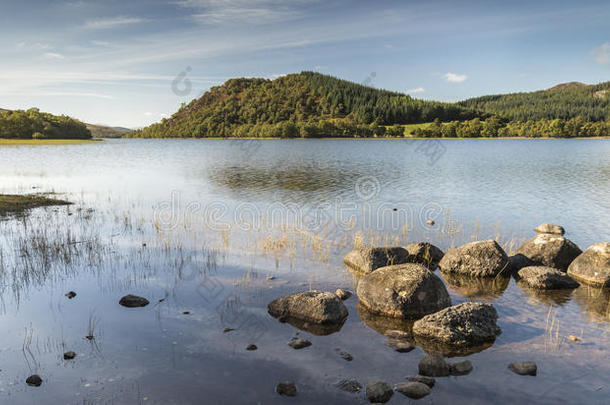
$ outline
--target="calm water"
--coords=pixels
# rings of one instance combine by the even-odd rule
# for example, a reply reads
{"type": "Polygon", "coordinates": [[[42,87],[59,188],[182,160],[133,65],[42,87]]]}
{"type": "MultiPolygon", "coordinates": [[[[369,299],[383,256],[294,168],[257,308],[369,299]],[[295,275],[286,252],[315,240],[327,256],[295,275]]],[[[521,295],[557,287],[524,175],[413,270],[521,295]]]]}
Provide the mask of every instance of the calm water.
{"type": "MultiPolygon", "coordinates": [[[[378,140],[237,141],[215,140],[112,140],[89,145],[0,147],[0,193],[55,192],[75,205],[34,210],[28,219],[0,218],[1,353],[0,402],[9,404],[58,403],[74,404],[297,403],[367,403],[363,394],[345,394],[332,385],[342,378],[357,378],[363,385],[376,378],[395,384],[416,373],[426,346],[402,355],[385,346],[384,330],[402,326],[359,311],[356,296],[346,301],[350,315],[340,331],[323,337],[276,321],[265,312],[267,303],[278,296],[311,288],[333,290],[339,287],[355,290],[356,278],[343,266],[342,258],[355,244],[398,245],[425,239],[444,249],[476,239],[497,239],[508,252],[533,235],[532,228],[542,222],[556,222],[567,228],[566,236],[584,249],[595,242],[610,240],[610,140],[454,140],[432,141],[378,140]],[[152,304],[142,310],[119,307],[119,298],[128,293],[146,296],[152,304]],[[276,382],[293,379],[300,393],[294,398],[282,398],[273,392],[276,382]],[[296,352],[285,343],[298,332],[312,341],[313,346],[296,352]],[[45,380],[40,388],[27,387],[24,379],[35,372],[45,380]],[[352,354],[355,360],[346,363],[335,351],[339,348],[352,354]],[[63,361],[64,351],[76,351],[76,360],[63,361]],[[72,289],[78,294],[72,301],[63,295],[72,289]],[[250,342],[259,346],[257,351],[244,350],[250,342]]],[[[467,357],[475,364],[470,376],[441,378],[423,403],[607,403],[610,396],[610,291],[581,288],[569,293],[542,294],[522,289],[514,281],[478,283],[444,277],[454,304],[472,299],[494,302],[503,332],[493,346],[467,357]],[[508,362],[534,359],[540,370],[536,378],[516,376],[506,369],[508,362]],[[582,337],[580,343],[567,340],[568,335],[582,337]]],[[[406,402],[407,398],[395,393],[390,403],[406,402]]]]}

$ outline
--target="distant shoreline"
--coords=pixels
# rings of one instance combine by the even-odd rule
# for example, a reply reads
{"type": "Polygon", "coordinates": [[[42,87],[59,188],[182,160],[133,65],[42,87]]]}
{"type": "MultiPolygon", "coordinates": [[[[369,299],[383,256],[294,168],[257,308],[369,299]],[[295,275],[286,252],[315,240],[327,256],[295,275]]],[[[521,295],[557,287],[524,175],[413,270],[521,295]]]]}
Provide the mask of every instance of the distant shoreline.
{"type": "Polygon", "coordinates": [[[31,145],[59,145],[80,144],[100,142],[104,141],[101,139],[46,139],[41,140],[37,139],[22,139],[0,138],[0,146],[8,146],[31,145]]]}
{"type": "Polygon", "coordinates": [[[449,137],[313,137],[307,138],[295,137],[291,138],[271,137],[204,137],[200,138],[192,137],[141,137],[108,138],[111,139],[127,139],[150,140],[167,140],[171,139],[176,140],[318,140],[322,139],[327,140],[474,140],[481,139],[485,140],[504,139],[512,139],[533,140],[537,139],[546,140],[554,140],[598,139],[610,139],[610,136],[595,136],[593,137],[469,137],[465,138],[449,137]]]}

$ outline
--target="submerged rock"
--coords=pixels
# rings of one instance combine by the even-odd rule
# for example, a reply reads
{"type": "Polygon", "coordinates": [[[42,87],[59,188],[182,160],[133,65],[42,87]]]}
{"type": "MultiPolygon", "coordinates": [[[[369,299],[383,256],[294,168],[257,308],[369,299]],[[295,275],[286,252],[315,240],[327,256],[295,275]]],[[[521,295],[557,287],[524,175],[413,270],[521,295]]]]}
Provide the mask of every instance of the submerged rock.
{"type": "Polygon", "coordinates": [[[454,376],[460,376],[469,374],[472,371],[473,367],[472,363],[468,360],[463,360],[465,361],[456,362],[449,365],[450,370],[450,374],[454,376]]]}
{"type": "MultiPolygon", "coordinates": [[[[516,255],[521,259],[519,264],[516,260],[514,266],[522,265],[535,266],[546,266],[556,268],[563,271],[566,271],[571,262],[582,253],[581,249],[568,239],[560,235],[550,234],[539,234],[526,242],[516,251],[516,255]]],[[[514,268],[515,271],[520,268],[514,268]]]]}
{"type": "Polygon", "coordinates": [[[363,277],[358,284],[357,291],[360,302],[371,312],[391,317],[415,319],[437,311],[451,305],[450,297],[442,281],[433,273],[420,264],[403,264],[381,268],[363,277]]]}
{"type": "Polygon", "coordinates": [[[408,251],[407,262],[412,263],[418,263],[427,267],[428,269],[433,270],[437,267],[439,262],[444,255],[443,251],[437,247],[427,242],[416,242],[403,247],[408,251]]]}
{"type": "Polygon", "coordinates": [[[37,387],[39,387],[42,383],[43,381],[40,376],[35,374],[30,376],[26,379],[26,384],[30,386],[37,387]]]}
{"type": "Polygon", "coordinates": [[[434,387],[436,381],[434,378],[421,375],[418,375],[414,376],[410,376],[406,378],[408,381],[413,382],[417,382],[425,384],[430,388],[434,387]]]}
{"type": "Polygon", "coordinates": [[[350,291],[342,289],[337,289],[335,293],[340,299],[344,301],[350,298],[351,297],[353,293],[350,291]]]}
{"type": "Polygon", "coordinates": [[[419,370],[419,374],[423,376],[434,377],[442,377],[450,375],[450,368],[449,366],[443,357],[437,354],[431,354],[426,356],[420,361],[418,366],[419,370]]]}
{"type": "Polygon", "coordinates": [[[576,258],[570,265],[568,269],[568,274],[577,280],[586,284],[601,287],[610,287],[610,242],[600,242],[594,244],[576,258]]]}
{"type": "Polygon", "coordinates": [[[535,233],[546,234],[551,234],[560,235],[560,236],[565,234],[565,232],[564,228],[558,225],[548,223],[544,223],[534,228],[535,233]]]}
{"type": "Polygon", "coordinates": [[[340,349],[336,348],[335,350],[339,355],[341,358],[347,361],[351,361],[353,360],[353,356],[349,353],[340,349]]]}
{"type": "Polygon", "coordinates": [[[259,348],[254,344],[249,344],[246,348],[246,350],[251,351],[257,350],[259,348]]]}
{"type": "Polygon", "coordinates": [[[406,382],[404,383],[400,383],[396,385],[396,391],[410,398],[414,399],[418,399],[422,398],[426,396],[430,393],[430,387],[427,385],[420,382],[406,382]]]}
{"type": "Polygon", "coordinates": [[[145,298],[130,294],[121,298],[119,302],[120,305],[131,308],[148,306],[149,302],[146,298],[145,298]]]}
{"type": "Polygon", "coordinates": [[[572,289],[576,288],[580,285],[564,272],[550,267],[540,266],[528,266],[521,269],[517,274],[519,281],[527,285],[532,288],[545,290],[562,289],[572,289]]]}
{"type": "Polygon", "coordinates": [[[402,339],[388,339],[385,343],[385,345],[400,353],[407,353],[415,349],[416,346],[410,342],[406,340],[402,339]]]}
{"type": "Polygon", "coordinates": [[[76,357],[76,353],[73,351],[66,351],[63,356],[64,360],[71,360],[75,358],[76,357]]]}
{"type": "Polygon", "coordinates": [[[355,249],[348,253],[344,258],[344,263],[349,267],[357,271],[364,273],[369,273],[381,267],[406,263],[408,255],[408,251],[401,247],[379,247],[377,248],[365,248],[355,249]]]}
{"type": "Polygon", "coordinates": [[[294,349],[300,349],[311,346],[312,344],[309,340],[301,338],[294,337],[289,341],[288,345],[294,349]]]}
{"type": "Polygon", "coordinates": [[[288,323],[296,328],[316,336],[324,336],[329,335],[333,333],[339,332],[343,326],[344,321],[340,323],[334,324],[322,324],[294,318],[286,317],[280,317],[278,320],[283,323],[288,323]]]}
{"type": "Polygon", "coordinates": [[[493,342],[501,330],[496,323],[498,315],[495,309],[491,304],[467,302],[447,308],[433,314],[428,315],[415,322],[413,328],[413,332],[416,336],[439,341],[447,344],[464,346],[475,345],[487,342],[493,342]]]}
{"type": "Polygon", "coordinates": [[[347,392],[354,393],[360,392],[362,388],[362,386],[357,380],[353,379],[343,379],[336,383],[335,386],[340,389],[347,392]]]}
{"type": "Polygon", "coordinates": [[[516,362],[508,365],[508,369],[512,371],[517,374],[522,375],[537,376],[537,367],[536,363],[532,362],[516,362]]]}
{"type": "Polygon", "coordinates": [[[294,318],[310,322],[322,324],[337,324],[342,323],[349,314],[341,299],[334,294],[329,292],[317,291],[313,290],[290,295],[279,298],[271,302],[268,306],[268,312],[273,316],[277,318],[283,317],[294,318]]]}
{"type": "Polygon", "coordinates": [[[393,390],[391,386],[387,383],[382,381],[373,381],[367,385],[366,390],[366,396],[368,400],[372,403],[384,403],[388,402],[393,395],[393,390]]]}
{"type": "Polygon", "coordinates": [[[276,386],[276,393],[283,396],[288,396],[293,397],[297,395],[297,389],[295,383],[291,381],[287,381],[285,382],[279,382],[276,386]]]}
{"type": "Polygon", "coordinates": [[[448,250],[440,261],[439,266],[442,272],[453,273],[478,277],[495,277],[503,273],[508,273],[510,268],[508,257],[502,248],[493,240],[471,242],[457,248],[448,250]]]}

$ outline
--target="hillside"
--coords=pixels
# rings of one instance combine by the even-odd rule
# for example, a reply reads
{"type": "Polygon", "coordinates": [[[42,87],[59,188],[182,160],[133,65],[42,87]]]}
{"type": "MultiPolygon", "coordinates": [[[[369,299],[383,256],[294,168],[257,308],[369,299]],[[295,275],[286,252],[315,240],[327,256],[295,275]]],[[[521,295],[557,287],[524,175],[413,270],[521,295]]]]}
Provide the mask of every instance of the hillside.
{"type": "Polygon", "coordinates": [[[41,112],[37,109],[33,108],[26,111],[20,110],[11,111],[7,110],[0,111],[0,138],[13,139],[91,139],[91,133],[87,128],[85,124],[67,116],[58,116],[41,112]]]}
{"type": "Polygon", "coordinates": [[[91,133],[93,138],[119,138],[132,131],[131,129],[120,127],[111,127],[100,125],[91,124],[85,123],[87,128],[91,133]]]}
{"type": "MultiPolygon", "coordinates": [[[[436,119],[443,121],[470,119],[480,114],[454,104],[418,100],[403,94],[369,87],[313,72],[286,75],[274,80],[258,78],[232,79],[217,87],[213,87],[200,98],[184,106],[171,117],[129,135],[136,137],[280,137],[352,136],[384,135],[387,126],[428,122],[436,119]]],[[[401,129],[393,128],[395,135],[402,135],[401,129]]]]}
{"type": "Polygon", "coordinates": [[[581,116],[584,121],[593,122],[610,121],[610,82],[601,83],[596,85],[588,85],[577,82],[571,82],[558,85],[546,90],[532,92],[501,95],[490,95],[467,100],[457,103],[463,107],[469,108],[496,115],[509,120],[526,121],[546,119],[560,119],[567,120],[581,116]]]}

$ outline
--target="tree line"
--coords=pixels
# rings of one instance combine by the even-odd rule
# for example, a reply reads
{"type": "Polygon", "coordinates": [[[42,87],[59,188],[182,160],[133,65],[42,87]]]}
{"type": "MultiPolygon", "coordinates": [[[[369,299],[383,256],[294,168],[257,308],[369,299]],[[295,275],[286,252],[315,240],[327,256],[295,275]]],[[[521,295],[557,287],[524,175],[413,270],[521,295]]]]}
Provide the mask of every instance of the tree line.
{"type": "Polygon", "coordinates": [[[26,110],[4,111],[0,112],[0,138],[21,139],[91,139],[91,133],[84,123],[64,115],[60,116],[56,116],[48,113],[43,113],[35,108],[26,110]]]}

